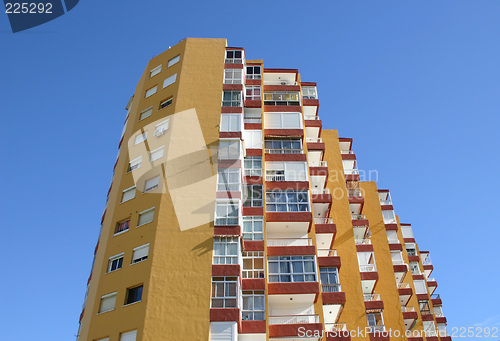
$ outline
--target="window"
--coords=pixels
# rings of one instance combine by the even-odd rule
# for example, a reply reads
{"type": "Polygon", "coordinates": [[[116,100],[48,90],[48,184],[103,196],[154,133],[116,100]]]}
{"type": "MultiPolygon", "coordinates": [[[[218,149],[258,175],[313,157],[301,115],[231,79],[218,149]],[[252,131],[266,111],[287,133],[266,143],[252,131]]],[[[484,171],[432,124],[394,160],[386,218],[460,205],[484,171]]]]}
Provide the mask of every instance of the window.
{"type": "Polygon", "coordinates": [[[250,156],[244,158],[244,175],[247,176],[262,176],[262,157],[256,156],[250,156]]]}
{"type": "Polygon", "coordinates": [[[163,84],[163,88],[165,88],[176,82],[177,74],[175,74],[165,79],[163,84]]]}
{"type": "Polygon", "coordinates": [[[402,256],[402,252],[400,251],[391,251],[391,258],[394,265],[400,265],[404,264],[404,261],[402,256]]]}
{"type": "Polygon", "coordinates": [[[405,244],[405,246],[408,256],[417,256],[416,245],[413,243],[407,243],[409,244],[405,244]]]}
{"type": "Polygon", "coordinates": [[[265,295],[263,290],[255,290],[253,291],[243,291],[242,294],[243,303],[242,316],[242,320],[265,320],[265,295]]]}
{"type": "Polygon", "coordinates": [[[145,133],[137,135],[134,142],[134,145],[136,145],[143,142],[147,140],[147,132],[145,132],[145,133]]]}
{"type": "Polygon", "coordinates": [[[139,157],[129,162],[128,172],[130,172],[136,169],[140,168],[142,160],[142,157],[139,157]]]}
{"type": "Polygon", "coordinates": [[[414,280],[414,282],[415,290],[416,294],[426,294],[428,293],[426,284],[424,280],[414,280]]]}
{"type": "Polygon", "coordinates": [[[220,129],[221,132],[237,132],[241,131],[241,114],[221,114],[221,118],[220,129]]]}
{"type": "Polygon", "coordinates": [[[245,99],[248,100],[256,100],[261,101],[261,87],[259,86],[247,86],[245,92],[245,99]]]}
{"type": "Polygon", "coordinates": [[[261,185],[245,185],[244,188],[243,196],[244,200],[243,203],[243,207],[262,207],[263,205],[263,195],[262,197],[263,186],[261,185]]]}
{"type": "Polygon", "coordinates": [[[249,251],[247,252],[243,252],[242,255],[243,261],[242,278],[264,278],[264,251],[249,251]]]}
{"type": "Polygon", "coordinates": [[[266,139],[265,142],[266,153],[275,154],[302,154],[303,152],[302,147],[302,143],[301,139],[266,139]]]}
{"type": "Polygon", "coordinates": [[[412,275],[419,275],[421,274],[418,262],[410,262],[410,267],[412,275]]]}
{"type": "Polygon", "coordinates": [[[213,264],[238,264],[239,248],[239,237],[214,237],[213,264]]]}
{"type": "Polygon", "coordinates": [[[303,99],[317,99],[317,91],[316,87],[312,86],[303,86],[302,89],[302,93],[303,99]]]}
{"type": "Polygon", "coordinates": [[[222,106],[225,107],[241,107],[241,91],[223,91],[223,97],[222,106]]]}
{"type": "Polygon", "coordinates": [[[403,238],[414,238],[413,231],[411,226],[401,226],[401,227],[403,238]]]}
{"type": "Polygon", "coordinates": [[[145,94],[145,98],[147,98],[153,95],[157,92],[157,86],[155,86],[147,90],[145,94]]]}
{"type": "Polygon", "coordinates": [[[141,301],[142,299],[143,286],[142,285],[130,288],[127,289],[125,304],[126,305],[141,301]]]}
{"type": "Polygon", "coordinates": [[[371,333],[385,331],[384,326],[383,317],[381,312],[376,312],[372,313],[366,313],[368,325],[371,333]]]}
{"type": "Polygon", "coordinates": [[[109,258],[108,267],[108,273],[122,268],[123,260],[124,253],[120,253],[120,254],[113,256],[109,258]]]}
{"type": "Polygon", "coordinates": [[[276,256],[274,257],[268,257],[269,282],[316,282],[315,261],[315,256],[276,256]]]}
{"type": "Polygon", "coordinates": [[[340,292],[341,290],[340,283],[339,285],[338,268],[336,267],[320,267],[320,278],[322,290],[322,292],[340,292]]]}
{"type": "Polygon", "coordinates": [[[155,176],[157,177],[145,181],[144,193],[154,190],[154,189],[158,188],[159,184],[159,176],[155,176]]]}
{"type": "Polygon", "coordinates": [[[239,224],[239,201],[216,201],[215,225],[226,225],[233,226],[239,224]]]}
{"type": "Polygon", "coordinates": [[[213,277],[212,282],[211,308],[237,308],[238,282],[238,277],[213,277]]]}
{"type": "Polygon", "coordinates": [[[127,231],[129,229],[130,223],[130,219],[128,219],[123,221],[122,221],[118,223],[117,224],[115,231],[115,235],[116,234],[127,231]]]}
{"type": "Polygon", "coordinates": [[[241,84],[242,82],[242,74],[243,70],[241,69],[225,69],[224,80],[224,84],[241,84]]]}
{"type": "Polygon", "coordinates": [[[230,341],[234,341],[238,339],[238,326],[237,322],[210,322],[210,341],[219,341],[223,340],[230,341]]]}
{"type": "Polygon", "coordinates": [[[247,66],[246,70],[247,72],[246,79],[261,79],[261,67],[259,66],[247,66]]]}
{"type": "Polygon", "coordinates": [[[164,150],[165,146],[162,146],[150,152],[150,162],[153,162],[163,157],[164,155],[164,150]]]}
{"type": "Polygon", "coordinates": [[[150,76],[149,76],[150,78],[160,73],[162,68],[162,65],[160,65],[156,67],[151,70],[150,71],[150,76]]]}
{"type": "Polygon", "coordinates": [[[360,272],[373,272],[377,271],[375,262],[374,253],[372,252],[357,252],[357,256],[359,265],[360,272]]]}
{"type": "Polygon", "coordinates": [[[254,110],[256,108],[245,108],[244,111],[244,123],[249,124],[261,124],[262,122],[262,113],[260,109],[254,110]]]}
{"type": "Polygon", "coordinates": [[[219,145],[219,149],[218,153],[219,160],[235,160],[240,158],[241,154],[240,144],[240,140],[220,140],[219,145]]]}
{"type": "Polygon", "coordinates": [[[299,96],[299,92],[279,91],[273,91],[271,92],[264,92],[264,105],[296,105],[296,106],[300,105],[299,96]]]}
{"type": "Polygon", "coordinates": [[[266,194],[266,211],[271,212],[310,212],[309,199],[309,195],[308,191],[267,191],[266,194]]]}
{"type": "Polygon", "coordinates": [[[99,311],[99,313],[102,313],[113,310],[115,309],[116,299],[117,294],[115,291],[114,293],[108,294],[101,297],[101,301],[99,311]]]}
{"type": "Polygon", "coordinates": [[[154,218],[154,208],[150,208],[152,209],[149,209],[140,213],[139,216],[137,228],[138,227],[148,223],[152,222],[154,218]]]}
{"type": "Polygon", "coordinates": [[[134,330],[132,331],[127,332],[123,333],[120,333],[120,340],[118,341],[136,341],[137,331],[138,330],[134,330]]]}
{"type": "Polygon", "coordinates": [[[242,50],[227,50],[226,52],[226,56],[225,63],[233,63],[242,64],[243,52],[242,50]]]}
{"type": "Polygon", "coordinates": [[[307,176],[307,167],[305,162],[266,162],[266,181],[308,181],[307,176]]]}
{"type": "Polygon", "coordinates": [[[155,136],[158,138],[163,135],[168,128],[169,126],[169,120],[166,120],[160,123],[155,126],[154,135],[155,136]]]}
{"type": "Polygon", "coordinates": [[[174,65],[179,62],[180,58],[180,55],[177,56],[173,58],[168,61],[168,66],[166,67],[170,67],[174,65]]]}
{"type": "Polygon", "coordinates": [[[146,260],[147,260],[149,251],[149,242],[148,244],[142,245],[133,249],[132,265],[133,264],[146,260]]]}
{"type": "Polygon", "coordinates": [[[160,101],[159,110],[160,110],[171,105],[173,102],[173,97],[171,97],[167,99],[161,102],[160,101]]]}
{"type": "Polygon", "coordinates": [[[153,108],[151,107],[147,109],[146,109],[140,113],[139,117],[139,121],[140,121],[146,118],[151,116],[152,114],[152,110],[153,108]]]}
{"type": "Polygon", "coordinates": [[[248,149],[262,149],[262,130],[245,130],[243,133],[243,139],[245,143],[245,148],[248,149]]]}
{"type": "Polygon", "coordinates": [[[270,113],[265,113],[266,117],[265,118],[265,129],[302,129],[302,118],[300,113],[290,113],[268,112],[270,113]]]}
{"type": "Polygon", "coordinates": [[[387,237],[389,244],[399,244],[399,240],[397,235],[397,231],[392,230],[388,230],[386,231],[387,237]]]}
{"type": "Polygon", "coordinates": [[[433,336],[437,336],[437,335],[434,322],[432,321],[423,321],[424,334],[426,337],[433,336]]]}
{"type": "Polygon", "coordinates": [[[382,211],[384,224],[392,224],[396,223],[396,219],[395,214],[393,210],[384,210],[382,211]]]}
{"type": "Polygon", "coordinates": [[[260,240],[258,241],[264,240],[263,229],[264,222],[262,216],[243,216],[243,239],[246,240],[260,240]]]}
{"type": "Polygon", "coordinates": [[[224,169],[218,169],[218,178],[217,191],[241,191],[241,180],[240,169],[236,168],[228,168],[224,169]]]}
{"type": "Polygon", "coordinates": [[[122,194],[122,198],[121,203],[125,202],[134,198],[136,193],[136,187],[134,186],[124,190],[122,194]]]}
{"type": "Polygon", "coordinates": [[[107,338],[103,338],[95,341],[109,341],[109,337],[105,337],[107,338]]]}

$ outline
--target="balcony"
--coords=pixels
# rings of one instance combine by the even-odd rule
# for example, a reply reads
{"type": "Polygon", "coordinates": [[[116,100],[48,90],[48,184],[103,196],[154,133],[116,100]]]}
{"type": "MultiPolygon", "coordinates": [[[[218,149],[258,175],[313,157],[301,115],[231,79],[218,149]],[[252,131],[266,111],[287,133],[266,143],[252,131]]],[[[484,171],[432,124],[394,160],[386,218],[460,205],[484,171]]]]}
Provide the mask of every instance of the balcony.
{"type": "Polygon", "coordinates": [[[341,260],[339,256],[337,256],[337,251],[332,249],[317,249],[317,251],[318,263],[319,267],[335,267],[339,269],[340,269],[341,265],[341,260]]]}
{"type": "Polygon", "coordinates": [[[411,330],[416,322],[418,318],[418,313],[416,312],[414,307],[408,306],[401,306],[404,321],[406,330],[411,330]]]}
{"type": "MultiPolygon", "coordinates": [[[[321,335],[323,329],[319,319],[319,315],[282,315],[278,316],[269,316],[268,322],[269,324],[269,338],[299,338],[299,336],[305,336],[301,333],[299,333],[299,329],[308,335],[321,335]]],[[[318,338],[310,337],[300,337],[300,340],[317,340],[318,338]]]]}
{"type": "Polygon", "coordinates": [[[339,284],[322,284],[321,286],[323,294],[324,293],[334,293],[341,292],[341,285],[339,284]]]}
{"type": "Polygon", "coordinates": [[[370,239],[355,239],[355,245],[371,245],[372,243],[370,239]]]}
{"type": "Polygon", "coordinates": [[[432,294],[431,297],[432,305],[435,306],[442,306],[442,301],[439,294],[432,294]]]}
{"type": "Polygon", "coordinates": [[[309,167],[328,167],[327,162],[328,161],[309,161],[308,164],[309,167]]]}
{"type": "Polygon", "coordinates": [[[406,306],[413,293],[413,292],[409,284],[410,283],[399,283],[398,286],[398,292],[401,305],[402,306],[406,306]]]}
{"type": "Polygon", "coordinates": [[[368,310],[372,311],[377,310],[381,311],[384,309],[384,305],[381,299],[379,294],[364,294],[364,299],[365,309],[368,310]]]}
{"type": "Polygon", "coordinates": [[[266,154],[304,154],[304,150],[302,149],[294,149],[276,148],[277,149],[270,148],[266,148],[265,151],[266,154]]]}
{"type": "Polygon", "coordinates": [[[333,218],[328,218],[314,218],[316,236],[317,246],[318,249],[328,249],[332,244],[334,240],[336,233],[336,226],[333,222],[333,218]]]}
{"type": "MultiPolygon", "coordinates": [[[[300,106],[299,93],[294,91],[276,91],[268,92],[264,91],[264,106],[300,106]]],[[[275,110],[266,110],[265,107],[265,111],[275,111],[275,110]]],[[[271,108],[266,108],[269,109],[271,108]]]]}
{"type": "Polygon", "coordinates": [[[316,139],[320,137],[320,133],[322,128],[322,122],[318,116],[314,115],[304,115],[306,137],[316,139]]]}
{"type": "Polygon", "coordinates": [[[427,287],[428,285],[429,294],[433,294],[437,288],[437,281],[433,278],[427,278],[427,287]]]}
{"type": "Polygon", "coordinates": [[[318,248],[317,251],[317,256],[320,257],[337,257],[337,250],[333,249],[322,249],[318,248]]]}
{"type": "Polygon", "coordinates": [[[350,341],[351,339],[350,332],[349,332],[345,323],[326,323],[325,321],[325,331],[326,341],[350,341]]]}

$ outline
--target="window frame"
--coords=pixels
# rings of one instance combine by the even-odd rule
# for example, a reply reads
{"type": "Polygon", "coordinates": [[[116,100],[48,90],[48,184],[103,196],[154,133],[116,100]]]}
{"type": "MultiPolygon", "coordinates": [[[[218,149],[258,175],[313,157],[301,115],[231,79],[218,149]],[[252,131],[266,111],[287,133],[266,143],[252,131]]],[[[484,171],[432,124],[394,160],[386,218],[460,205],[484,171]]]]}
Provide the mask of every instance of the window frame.
{"type": "Polygon", "coordinates": [[[224,72],[224,84],[243,84],[243,69],[225,69],[224,72]]]}
{"type": "Polygon", "coordinates": [[[283,190],[274,190],[270,191],[266,191],[266,212],[311,212],[311,208],[309,191],[305,191],[295,190],[291,191],[283,190]],[[296,195],[296,201],[289,201],[291,195],[296,195]],[[286,210],[278,210],[278,207],[286,208],[286,210]],[[297,210],[290,209],[295,206],[297,206],[297,210]],[[281,199],[284,195],[285,200],[281,199]],[[272,197],[278,195],[280,197],[272,197]],[[303,199],[305,195],[305,202],[303,199]]]}
{"type": "Polygon", "coordinates": [[[136,135],[135,139],[134,140],[134,145],[137,145],[146,141],[147,139],[147,130],[146,132],[136,135]],[[141,141],[138,141],[139,140],[141,141]]]}
{"type": "Polygon", "coordinates": [[[264,190],[263,185],[259,184],[244,184],[243,187],[243,202],[242,200],[243,207],[263,207],[264,198],[263,195],[264,190]]]}
{"type": "Polygon", "coordinates": [[[294,161],[266,161],[266,181],[270,181],[299,182],[305,182],[309,181],[308,176],[307,166],[306,162],[294,161]],[[304,168],[297,173],[296,170],[290,169],[293,165],[299,165],[304,168]],[[303,174],[303,176],[299,177],[300,174],[303,174]],[[269,169],[274,168],[276,169],[269,169]]]}
{"type": "Polygon", "coordinates": [[[158,111],[168,107],[173,104],[173,96],[170,97],[160,102],[158,111]]]}
{"type": "Polygon", "coordinates": [[[264,217],[262,216],[243,216],[242,221],[242,236],[243,240],[262,241],[264,240],[264,217]],[[255,226],[255,222],[261,222],[261,231],[256,231],[255,226]],[[246,231],[246,230],[247,225],[251,227],[251,231],[246,231]],[[247,238],[244,236],[249,236],[250,234],[251,238],[247,238]],[[260,238],[256,238],[256,236],[260,236],[260,238]],[[250,223],[249,225],[245,223],[250,223]]]}
{"type": "Polygon", "coordinates": [[[137,121],[141,121],[151,116],[152,116],[153,110],[153,106],[150,107],[144,110],[139,113],[139,120],[137,121]],[[144,117],[143,118],[143,114],[146,114],[149,110],[149,115],[148,115],[144,117]]]}
{"type": "Polygon", "coordinates": [[[136,186],[132,186],[122,191],[122,197],[120,203],[124,203],[129,201],[135,198],[136,194],[136,186]],[[125,200],[125,195],[132,191],[133,191],[133,196],[125,200]]]}
{"type": "Polygon", "coordinates": [[[132,219],[128,218],[127,219],[117,222],[115,229],[115,231],[114,235],[117,235],[125,232],[129,230],[130,228],[130,224],[131,220],[132,219]],[[128,222],[125,229],[119,230],[120,226],[123,224],[127,223],[128,222]]]}
{"type": "Polygon", "coordinates": [[[300,112],[266,112],[265,115],[266,115],[265,124],[265,129],[303,129],[302,116],[300,112]],[[298,122],[299,125],[291,124],[292,120],[288,119],[293,115],[294,120],[298,122]],[[273,119],[273,124],[275,120],[278,125],[270,125],[272,117],[273,119]],[[279,117],[277,119],[273,117],[279,117]]]}
{"type": "Polygon", "coordinates": [[[241,140],[237,139],[220,139],[219,141],[218,152],[218,160],[236,160],[241,159],[242,155],[241,140]],[[238,153],[237,158],[236,156],[235,158],[236,154],[233,155],[235,147],[234,148],[235,143],[237,145],[238,153]],[[223,153],[220,151],[225,151],[227,148],[227,153],[223,153]],[[223,146],[227,144],[226,148],[223,146]],[[223,155],[226,154],[228,155],[223,155]]]}
{"type": "Polygon", "coordinates": [[[284,138],[268,138],[264,140],[264,144],[265,152],[271,154],[304,154],[302,139],[284,138]],[[301,148],[294,148],[298,144],[301,148]],[[284,148],[288,146],[290,148],[284,148]]]}
{"type": "Polygon", "coordinates": [[[143,194],[146,193],[147,193],[156,189],[159,187],[160,180],[160,176],[158,175],[154,177],[147,180],[145,180],[144,185],[144,189],[143,194]],[[158,181],[155,187],[147,187],[148,182],[154,180],[154,179],[158,179],[158,181]]]}
{"type": "Polygon", "coordinates": [[[152,96],[157,93],[157,90],[158,86],[156,85],[146,90],[145,95],[144,99],[145,98],[148,98],[152,96]]]}
{"type": "Polygon", "coordinates": [[[255,176],[262,177],[263,172],[263,168],[262,157],[260,156],[248,156],[244,158],[244,175],[247,176],[255,176]],[[260,164],[260,167],[255,167],[255,162],[257,159],[260,164]],[[250,168],[247,167],[247,162],[251,164],[250,168]]]}
{"type": "Polygon", "coordinates": [[[264,251],[243,251],[242,254],[242,279],[265,279],[265,258],[264,251]],[[256,259],[260,259],[263,267],[259,267],[256,263],[256,259]],[[251,267],[245,267],[250,263],[251,267]]]}
{"type": "Polygon", "coordinates": [[[242,114],[240,113],[222,113],[221,115],[219,132],[241,132],[242,130],[242,123],[241,125],[242,118],[242,114]]]}
{"type": "Polygon", "coordinates": [[[264,91],[263,98],[264,96],[264,105],[285,106],[301,106],[300,91],[264,91]],[[296,95],[296,99],[294,98],[296,95]]]}
{"type": "Polygon", "coordinates": [[[239,259],[241,254],[239,237],[231,236],[213,236],[213,255],[212,264],[217,265],[235,265],[239,264],[239,259]]]}
{"type": "Polygon", "coordinates": [[[139,157],[129,161],[129,165],[127,171],[127,173],[133,172],[135,170],[140,168],[142,163],[142,156],[139,157]]]}
{"type": "Polygon", "coordinates": [[[165,149],[165,145],[162,146],[156,149],[149,152],[149,157],[150,163],[151,163],[160,159],[164,157],[165,149]],[[161,152],[161,156],[159,156],[153,159],[153,155],[156,153],[158,153],[161,152]]]}
{"type": "Polygon", "coordinates": [[[240,291],[239,278],[238,276],[213,276],[211,286],[211,303],[210,305],[212,309],[239,308],[239,295],[240,291]],[[214,306],[214,300],[220,300],[223,304],[220,306],[214,306]],[[220,295],[220,287],[222,284],[222,295],[220,295]],[[231,291],[234,291],[234,295],[230,295],[231,291]],[[234,301],[234,304],[231,303],[234,301]]]}
{"type": "Polygon", "coordinates": [[[162,71],[162,64],[160,64],[160,65],[150,70],[150,73],[149,78],[151,78],[158,74],[162,71]]]}
{"type": "Polygon", "coordinates": [[[144,244],[134,248],[132,254],[132,258],[131,265],[133,265],[144,261],[148,259],[149,255],[150,243],[145,243],[147,244],[144,244]],[[139,257],[137,258],[133,258],[135,257],[134,255],[136,252],[137,251],[144,249],[147,248],[147,252],[146,256],[139,257]]]}
{"type": "Polygon", "coordinates": [[[320,267],[319,270],[320,283],[322,287],[322,291],[325,292],[341,292],[341,287],[339,279],[339,274],[338,267],[320,267]],[[330,291],[324,291],[325,287],[329,287],[334,288],[330,291]]]}
{"type": "Polygon", "coordinates": [[[241,175],[241,168],[219,168],[217,175],[217,191],[230,192],[237,192],[241,191],[242,182],[241,175]],[[236,176],[236,182],[234,182],[234,176],[236,176]]]}
{"type": "Polygon", "coordinates": [[[168,61],[167,65],[167,69],[168,68],[176,64],[180,61],[180,54],[175,57],[174,57],[168,61]]]}
{"type": "Polygon", "coordinates": [[[266,320],[265,292],[264,290],[243,290],[242,293],[242,308],[241,306],[242,321],[262,321],[266,320]],[[256,298],[260,298],[262,305],[256,309],[255,306],[256,298]],[[245,309],[246,304],[247,308],[245,309]]]}
{"type": "Polygon", "coordinates": [[[217,226],[236,226],[240,224],[240,213],[241,207],[240,209],[241,204],[239,199],[217,199],[215,205],[214,224],[217,226]],[[225,206],[225,213],[223,216],[219,216],[218,213],[219,209],[225,206]],[[234,207],[237,209],[232,212],[229,211],[229,207],[234,207]],[[234,215],[230,215],[231,212],[234,215]]]}
{"type": "Polygon", "coordinates": [[[175,83],[177,79],[177,73],[174,74],[166,78],[163,83],[163,89],[164,89],[171,85],[175,83]]]}
{"type": "Polygon", "coordinates": [[[124,306],[127,306],[132,304],[141,302],[142,300],[143,288],[143,284],[142,284],[127,288],[125,297],[125,301],[124,306]],[[134,291],[134,295],[137,296],[131,299],[136,299],[135,301],[130,301],[130,297],[132,290],[135,290],[137,289],[139,292],[138,294],[134,291]],[[138,299],[135,298],[139,297],[139,299],[138,299]]]}
{"type": "Polygon", "coordinates": [[[302,98],[305,99],[318,99],[317,88],[316,86],[303,86],[301,87],[302,91],[302,98]],[[314,91],[311,91],[312,90],[314,91]]]}
{"type": "Polygon", "coordinates": [[[112,292],[114,293],[111,293],[101,296],[99,307],[98,314],[102,314],[107,312],[112,311],[116,309],[116,304],[117,292],[112,292]],[[114,298],[114,301],[113,308],[106,310],[102,310],[103,300],[108,299],[110,298],[114,298]]]}
{"type": "Polygon", "coordinates": [[[138,216],[138,222],[136,228],[143,226],[154,221],[155,209],[155,207],[153,207],[139,213],[138,216]],[[140,222],[141,216],[143,216],[145,214],[151,212],[149,211],[153,211],[153,215],[151,220],[146,222],[143,222],[141,225],[140,222]]]}
{"type": "Polygon", "coordinates": [[[244,59],[244,51],[242,50],[226,50],[225,57],[225,63],[232,64],[242,64],[244,59]],[[232,54],[234,55],[230,56],[232,52],[232,54]]]}
{"type": "Polygon", "coordinates": [[[261,101],[262,99],[262,95],[261,86],[259,85],[250,85],[245,87],[245,100],[256,100],[261,101]],[[258,94],[255,93],[259,92],[258,93],[258,94]]]}
{"type": "Polygon", "coordinates": [[[296,255],[292,256],[268,256],[268,283],[297,283],[316,282],[318,281],[316,269],[317,262],[316,261],[316,257],[312,255],[296,255]],[[293,264],[295,263],[300,263],[302,267],[302,271],[295,272],[293,264]],[[305,271],[305,263],[312,263],[312,271],[305,271]],[[276,267],[279,272],[274,272],[272,264],[277,264],[276,267]],[[281,271],[285,270],[283,264],[288,264],[287,268],[289,271],[281,271]],[[294,278],[299,276],[303,276],[303,280],[298,280],[294,278]],[[285,280],[287,276],[291,280],[285,280]]]}
{"type": "Polygon", "coordinates": [[[246,79],[255,79],[259,80],[262,79],[262,67],[259,65],[248,65],[250,66],[246,66],[246,79]],[[255,71],[257,68],[259,71],[257,74],[255,71]],[[252,72],[249,72],[249,70],[252,70],[252,72]]]}
{"type": "Polygon", "coordinates": [[[105,273],[110,273],[121,269],[123,266],[124,252],[121,253],[110,257],[109,256],[108,261],[107,272],[105,273]],[[117,261],[117,267],[114,269],[112,269],[115,261],[117,261]],[[121,259],[121,263],[120,261],[121,259]]]}
{"type": "Polygon", "coordinates": [[[240,90],[224,90],[222,96],[222,107],[242,107],[242,101],[243,103],[242,96],[242,91],[240,90]],[[229,95],[229,99],[225,98],[228,97],[225,95],[229,95]]]}

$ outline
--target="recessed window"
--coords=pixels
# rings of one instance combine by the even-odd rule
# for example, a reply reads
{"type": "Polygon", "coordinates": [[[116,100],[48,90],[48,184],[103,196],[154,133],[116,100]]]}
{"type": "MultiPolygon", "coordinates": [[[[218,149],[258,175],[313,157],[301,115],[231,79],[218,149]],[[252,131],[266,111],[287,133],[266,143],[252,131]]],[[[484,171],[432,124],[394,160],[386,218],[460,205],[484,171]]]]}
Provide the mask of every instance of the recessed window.
{"type": "Polygon", "coordinates": [[[238,292],[238,277],[213,277],[212,282],[212,291],[211,308],[237,308],[238,292]]]}
{"type": "Polygon", "coordinates": [[[122,203],[132,199],[135,198],[136,191],[136,187],[134,186],[123,191],[122,195],[122,199],[121,201],[122,203]]]}
{"type": "Polygon", "coordinates": [[[312,86],[303,86],[302,89],[302,93],[303,99],[317,99],[317,92],[316,87],[312,86]]]}
{"type": "Polygon", "coordinates": [[[120,254],[113,256],[109,258],[108,267],[108,272],[111,272],[122,268],[123,260],[124,253],[120,253],[120,254]]]}
{"type": "Polygon", "coordinates": [[[117,222],[117,226],[115,230],[115,234],[127,231],[129,229],[130,223],[130,219],[128,219],[123,221],[122,221],[118,223],[117,222]]]}
{"type": "Polygon", "coordinates": [[[241,131],[241,114],[221,114],[221,118],[220,129],[221,132],[237,132],[241,131]]]}
{"type": "Polygon", "coordinates": [[[243,240],[257,240],[261,241],[264,240],[263,229],[264,222],[262,216],[243,216],[243,240]]]}
{"type": "Polygon", "coordinates": [[[137,135],[135,139],[134,144],[135,145],[139,144],[147,140],[147,132],[145,132],[145,133],[137,135]]]}
{"type": "Polygon", "coordinates": [[[274,257],[268,257],[269,282],[316,282],[316,273],[315,256],[276,256],[274,257]]]}
{"type": "Polygon", "coordinates": [[[220,140],[219,145],[219,150],[218,152],[219,160],[235,160],[240,158],[241,153],[240,144],[240,140],[220,140]]]}
{"type": "Polygon", "coordinates": [[[165,88],[176,82],[177,74],[175,74],[171,76],[166,79],[165,80],[163,84],[163,88],[165,88]]]}
{"type": "Polygon", "coordinates": [[[135,248],[134,248],[133,252],[132,263],[133,264],[146,260],[148,258],[149,248],[149,243],[135,248]]]}
{"type": "Polygon", "coordinates": [[[150,152],[150,162],[153,162],[163,157],[164,156],[164,152],[165,146],[162,146],[150,152]]]}
{"type": "Polygon", "coordinates": [[[300,113],[291,113],[285,112],[281,113],[277,112],[270,112],[265,114],[265,129],[302,129],[302,118],[300,113]]]}
{"type": "Polygon", "coordinates": [[[128,332],[120,333],[120,340],[118,341],[136,341],[137,331],[138,330],[134,330],[128,332]]]}
{"type": "Polygon", "coordinates": [[[269,212],[310,212],[309,197],[309,191],[267,191],[266,194],[266,210],[269,212]]]}
{"type": "Polygon", "coordinates": [[[152,209],[149,209],[140,213],[139,216],[138,223],[137,227],[138,227],[151,222],[154,220],[154,208],[150,208],[152,209]]]}
{"type": "Polygon", "coordinates": [[[247,66],[246,72],[247,70],[246,79],[261,79],[261,67],[259,66],[247,66]]]}
{"type": "Polygon", "coordinates": [[[226,56],[225,63],[232,63],[241,64],[243,59],[243,51],[241,50],[227,50],[226,52],[226,56]]]}
{"type": "Polygon", "coordinates": [[[396,219],[395,214],[393,210],[384,210],[382,211],[384,224],[394,224],[396,223],[396,219]]]}
{"type": "Polygon", "coordinates": [[[223,97],[222,106],[225,107],[241,107],[242,102],[241,99],[242,92],[240,91],[223,91],[223,97]]]}
{"type": "Polygon", "coordinates": [[[151,70],[150,71],[150,78],[160,73],[162,68],[162,65],[160,65],[156,67],[151,70]]]}
{"type": "Polygon", "coordinates": [[[248,100],[261,100],[261,87],[259,86],[247,86],[245,90],[245,99],[248,100]]]}
{"type": "Polygon", "coordinates": [[[157,92],[157,86],[155,86],[151,88],[146,91],[145,98],[147,98],[153,95],[157,92]]]}
{"type": "Polygon", "coordinates": [[[262,194],[263,190],[263,186],[261,185],[245,185],[243,188],[243,207],[262,207],[263,205],[263,198],[262,194]]]}
{"type": "Polygon", "coordinates": [[[242,76],[243,70],[241,69],[226,69],[224,75],[224,84],[241,84],[242,82],[242,76]]]}
{"type": "Polygon", "coordinates": [[[234,225],[238,225],[239,221],[239,201],[231,201],[227,200],[227,201],[218,200],[216,203],[215,221],[215,225],[227,225],[231,226],[234,225]]]}
{"type": "Polygon", "coordinates": [[[266,181],[307,181],[307,167],[305,162],[266,162],[266,181]]]}
{"type": "Polygon", "coordinates": [[[173,103],[173,97],[171,97],[167,99],[161,102],[160,101],[159,110],[160,110],[169,106],[173,103]]]}
{"type": "Polygon", "coordinates": [[[115,309],[116,299],[117,294],[115,291],[114,293],[108,294],[101,297],[101,302],[99,310],[99,313],[110,311],[115,309]]]}
{"type": "Polygon", "coordinates": [[[247,176],[262,176],[262,157],[256,156],[249,156],[244,158],[244,175],[247,176]]]}
{"type": "Polygon", "coordinates": [[[159,187],[159,176],[156,177],[148,180],[145,183],[144,193],[151,191],[159,187]]]}
{"type": "Polygon", "coordinates": [[[180,58],[180,55],[177,56],[173,58],[168,61],[168,67],[170,67],[175,64],[179,62],[180,58]]]}
{"type": "Polygon", "coordinates": [[[140,168],[142,160],[142,157],[140,157],[135,159],[129,162],[128,172],[130,172],[136,169],[140,168]]]}
{"type": "Polygon", "coordinates": [[[239,168],[228,168],[224,169],[218,169],[218,174],[217,191],[241,191],[241,176],[239,168]]]}
{"type": "Polygon", "coordinates": [[[126,305],[141,301],[142,297],[143,287],[142,285],[131,288],[129,288],[128,287],[126,296],[125,305],[126,305]]]}
{"type": "Polygon", "coordinates": [[[242,309],[242,320],[265,320],[265,292],[262,290],[256,290],[252,291],[242,291],[243,306],[242,309]]]}
{"type": "Polygon", "coordinates": [[[239,237],[214,237],[213,254],[213,264],[238,264],[239,248],[239,237]]]}
{"type": "Polygon", "coordinates": [[[153,108],[151,107],[147,109],[146,109],[140,113],[139,117],[139,121],[140,121],[146,118],[151,116],[152,114],[153,108]]]}
{"type": "Polygon", "coordinates": [[[155,136],[158,138],[164,134],[168,128],[169,126],[169,120],[166,120],[160,123],[155,126],[154,135],[155,136]]]}

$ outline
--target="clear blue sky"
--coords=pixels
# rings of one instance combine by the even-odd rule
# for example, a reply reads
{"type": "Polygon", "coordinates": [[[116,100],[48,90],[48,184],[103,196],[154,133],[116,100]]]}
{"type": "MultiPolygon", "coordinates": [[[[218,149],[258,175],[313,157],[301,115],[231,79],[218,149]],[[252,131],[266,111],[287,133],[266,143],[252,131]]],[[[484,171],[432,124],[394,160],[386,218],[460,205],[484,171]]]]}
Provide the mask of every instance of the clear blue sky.
{"type": "Polygon", "coordinates": [[[148,60],[186,37],[227,38],[231,46],[244,46],[250,59],[264,59],[266,67],[299,68],[304,81],[317,81],[324,127],[338,129],[341,136],[353,138],[360,169],[378,170],[380,188],[390,188],[396,211],[403,222],[411,222],[420,248],[431,251],[437,281],[449,327],[500,327],[498,257],[498,214],[499,170],[500,82],[500,0],[360,0],[235,2],[219,1],[82,1],[71,12],[47,24],[22,33],[11,34],[5,13],[0,13],[0,106],[3,131],[1,144],[3,189],[0,206],[2,215],[2,258],[0,312],[0,340],[73,340],[110,180],[126,105],[148,60]]]}

